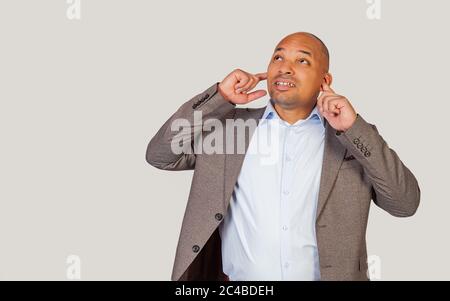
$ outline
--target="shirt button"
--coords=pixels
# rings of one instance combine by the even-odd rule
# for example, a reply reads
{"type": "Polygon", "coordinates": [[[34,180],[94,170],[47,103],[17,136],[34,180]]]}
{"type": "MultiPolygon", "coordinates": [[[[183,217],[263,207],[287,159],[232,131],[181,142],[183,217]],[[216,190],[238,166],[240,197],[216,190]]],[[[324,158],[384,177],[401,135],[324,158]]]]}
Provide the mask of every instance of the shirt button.
{"type": "Polygon", "coordinates": [[[194,245],[192,248],[192,251],[195,253],[199,252],[200,248],[198,245],[194,245]]]}
{"type": "Polygon", "coordinates": [[[285,231],[289,228],[285,225],[283,225],[282,229],[285,231]]]}

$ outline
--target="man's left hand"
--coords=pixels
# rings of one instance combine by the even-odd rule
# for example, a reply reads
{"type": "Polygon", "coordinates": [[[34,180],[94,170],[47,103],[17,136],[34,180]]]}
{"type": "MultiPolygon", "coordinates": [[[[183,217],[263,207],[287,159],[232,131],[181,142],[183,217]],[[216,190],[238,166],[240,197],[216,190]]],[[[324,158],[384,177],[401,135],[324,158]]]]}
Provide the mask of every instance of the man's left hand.
{"type": "Polygon", "coordinates": [[[341,131],[345,131],[351,127],[355,121],[357,116],[356,112],[346,97],[336,94],[330,87],[327,83],[323,83],[322,85],[323,93],[318,97],[317,104],[318,108],[323,117],[325,117],[329,124],[335,129],[341,131]]]}

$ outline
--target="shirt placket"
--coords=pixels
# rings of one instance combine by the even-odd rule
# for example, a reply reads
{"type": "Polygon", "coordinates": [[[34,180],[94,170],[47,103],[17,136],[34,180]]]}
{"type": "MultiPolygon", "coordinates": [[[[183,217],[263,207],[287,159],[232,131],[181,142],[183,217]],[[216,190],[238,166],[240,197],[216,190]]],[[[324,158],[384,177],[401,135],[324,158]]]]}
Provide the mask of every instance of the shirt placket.
{"type": "Polygon", "coordinates": [[[283,146],[281,181],[280,213],[280,228],[281,236],[280,234],[281,242],[281,267],[283,280],[285,280],[290,271],[291,263],[289,249],[290,251],[290,242],[289,235],[290,237],[289,212],[290,208],[289,204],[291,193],[291,186],[294,167],[292,154],[293,150],[293,136],[295,135],[293,127],[287,125],[285,132],[283,146]]]}

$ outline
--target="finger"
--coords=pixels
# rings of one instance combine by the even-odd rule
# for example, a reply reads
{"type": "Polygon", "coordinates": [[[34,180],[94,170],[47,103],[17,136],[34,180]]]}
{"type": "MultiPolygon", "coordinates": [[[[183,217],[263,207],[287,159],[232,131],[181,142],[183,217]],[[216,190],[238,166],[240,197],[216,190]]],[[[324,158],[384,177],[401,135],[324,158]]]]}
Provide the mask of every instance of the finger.
{"type": "Polygon", "coordinates": [[[323,104],[326,97],[334,96],[334,94],[330,92],[322,92],[320,96],[317,99],[317,105],[319,109],[319,111],[323,111],[324,109],[323,104]]]}
{"type": "Polygon", "coordinates": [[[244,76],[242,77],[237,81],[239,82],[235,84],[235,89],[237,89],[241,88],[248,82],[250,78],[248,76],[244,76]]]}
{"type": "Polygon", "coordinates": [[[236,94],[234,95],[233,96],[233,101],[237,104],[245,104],[247,101],[247,94],[236,94]]]}
{"type": "Polygon", "coordinates": [[[318,97],[318,98],[326,96],[337,95],[334,91],[321,91],[318,97]]]}
{"type": "Polygon", "coordinates": [[[243,89],[241,88],[243,87],[247,84],[250,79],[250,77],[249,76],[245,76],[241,78],[240,79],[239,81],[235,86],[236,93],[240,93],[241,92],[237,90],[239,90],[243,89]]]}
{"type": "Polygon", "coordinates": [[[322,107],[322,112],[328,113],[330,112],[330,108],[329,104],[330,100],[334,99],[336,97],[330,96],[325,96],[324,98],[323,96],[322,107]]]}
{"type": "MultiPolygon", "coordinates": [[[[321,112],[323,116],[328,117],[337,117],[335,116],[339,115],[340,112],[338,111],[331,111],[327,109],[328,110],[325,110],[321,112]]],[[[329,104],[325,105],[328,106],[328,105],[329,104]]]]}
{"type": "Polygon", "coordinates": [[[328,111],[333,113],[338,114],[340,113],[340,107],[338,105],[342,100],[343,99],[336,98],[334,99],[330,99],[328,102],[328,111]]]}
{"type": "Polygon", "coordinates": [[[337,97],[329,96],[330,97],[326,97],[326,98],[323,105],[326,112],[331,113],[336,113],[336,114],[340,112],[337,108],[336,105],[336,103],[341,101],[342,99],[341,97],[337,97]]]}
{"type": "Polygon", "coordinates": [[[322,112],[327,113],[329,112],[328,107],[328,102],[331,96],[325,96],[324,98],[323,96],[322,107],[322,112]]]}
{"type": "Polygon", "coordinates": [[[244,80],[247,76],[247,74],[243,71],[239,69],[237,69],[232,72],[232,73],[234,76],[234,85],[236,90],[236,86],[244,80]]]}
{"type": "Polygon", "coordinates": [[[258,73],[254,75],[250,75],[250,80],[245,85],[240,88],[238,93],[244,93],[253,89],[260,81],[268,79],[267,78],[267,72],[263,72],[265,73],[258,73]]]}
{"type": "Polygon", "coordinates": [[[252,77],[251,84],[247,84],[245,88],[241,91],[244,92],[250,91],[256,87],[259,83],[260,82],[259,78],[255,75],[253,76],[252,77]]]}
{"type": "Polygon", "coordinates": [[[318,98],[316,104],[319,110],[319,112],[322,112],[323,99],[322,95],[319,97],[318,98]]]}
{"type": "Polygon", "coordinates": [[[256,78],[252,77],[250,77],[250,78],[246,85],[245,85],[240,89],[240,93],[245,93],[250,90],[257,85],[258,81],[256,78]]]}
{"type": "Polygon", "coordinates": [[[316,103],[317,109],[318,107],[319,112],[321,112],[321,103],[319,102],[321,102],[319,98],[318,98],[316,103]]]}
{"type": "Polygon", "coordinates": [[[327,97],[325,96],[321,98],[321,105],[320,109],[322,113],[324,113],[328,112],[327,100],[329,96],[327,97]]]}
{"type": "Polygon", "coordinates": [[[247,100],[248,102],[253,101],[266,95],[268,93],[264,90],[257,90],[248,94],[247,95],[247,100]]]}
{"type": "Polygon", "coordinates": [[[321,92],[321,93],[319,97],[330,96],[334,96],[338,95],[334,92],[328,91],[325,91],[321,92]]]}
{"type": "Polygon", "coordinates": [[[323,113],[325,117],[325,118],[329,118],[336,117],[340,114],[331,112],[326,112],[324,113],[323,113]]]}
{"type": "Polygon", "coordinates": [[[333,89],[331,89],[331,88],[325,81],[322,83],[322,87],[325,93],[326,92],[330,92],[335,93],[333,89]]]}
{"type": "Polygon", "coordinates": [[[267,78],[267,72],[263,72],[265,73],[259,73],[255,74],[255,77],[258,78],[259,81],[264,80],[268,79],[267,78]]]}

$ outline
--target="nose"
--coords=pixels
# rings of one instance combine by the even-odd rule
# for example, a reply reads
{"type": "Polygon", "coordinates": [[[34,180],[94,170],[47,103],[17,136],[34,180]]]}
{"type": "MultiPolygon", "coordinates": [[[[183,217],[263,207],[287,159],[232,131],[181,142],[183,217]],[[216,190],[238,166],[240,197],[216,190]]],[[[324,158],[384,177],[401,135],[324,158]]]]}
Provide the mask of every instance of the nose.
{"type": "Polygon", "coordinates": [[[286,61],[284,61],[282,65],[281,65],[279,70],[279,74],[294,75],[294,71],[290,63],[286,61]]]}

